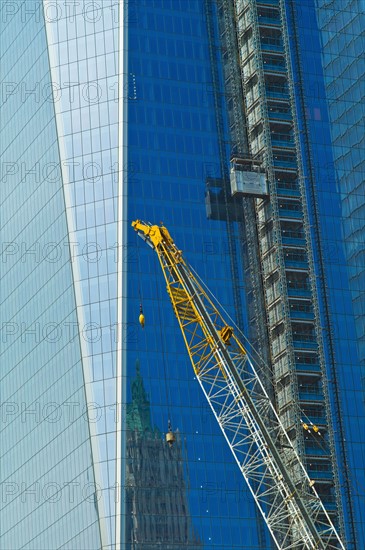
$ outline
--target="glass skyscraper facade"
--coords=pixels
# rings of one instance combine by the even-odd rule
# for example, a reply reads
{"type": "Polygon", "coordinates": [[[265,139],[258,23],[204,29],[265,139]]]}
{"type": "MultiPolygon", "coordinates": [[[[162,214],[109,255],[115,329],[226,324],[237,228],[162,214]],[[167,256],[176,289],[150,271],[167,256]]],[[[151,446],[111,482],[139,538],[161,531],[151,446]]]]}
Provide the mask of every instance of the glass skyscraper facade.
{"type": "MultiPolygon", "coordinates": [[[[48,49],[44,23],[39,15],[28,15],[19,9],[9,20],[4,16],[8,5],[2,4],[1,63],[3,87],[1,111],[1,163],[3,171],[1,185],[1,231],[2,251],[1,274],[1,313],[2,335],[1,401],[2,407],[1,438],[1,548],[100,548],[101,532],[95,496],[95,482],[91,448],[90,427],[86,417],[87,395],[80,343],[77,333],[78,324],[63,184],[60,173],[59,147],[54,108],[48,49]]],[[[23,3],[22,8],[31,8],[30,3],[23,3]]]]}
{"type": "Polygon", "coordinates": [[[184,254],[263,359],[266,366],[265,382],[281,419],[348,550],[365,548],[364,495],[365,289],[364,92],[364,7],[361,1],[283,0],[108,0],[93,1],[5,0],[1,5],[1,273],[0,459],[1,509],[0,549],[149,550],[160,548],[271,549],[274,544],[194,376],[155,254],[135,235],[130,223],[137,218],[157,224],[163,222],[184,254]],[[232,194],[231,174],[255,161],[265,175],[268,192],[232,194]],[[170,425],[177,436],[171,449],[164,439],[170,425]],[[137,322],[141,307],[145,316],[145,328],[137,322]]]}
{"type": "Polygon", "coordinates": [[[296,76],[300,85],[302,112],[303,148],[307,161],[306,171],[311,207],[311,220],[316,246],[318,283],[320,287],[322,315],[327,353],[328,376],[331,394],[333,419],[337,442],[337,450],[348,545],[352,548],[361,548],[364,544],[363,491],[359,488],[364,486],[364,451],[362,429],[364,410],[364,314],[365,310],[363,245],[364,238],[364,136],[360,129],[364,116],[364,96],[363,92],[364,72],[363,56],[364,42],[360,28],[364,22],[364,7],[361,2],[318,2],[307,2],[302,6],[291,7],[290,17],[293,31],[298,41],[296,46],[302,61],[296,76]]]}

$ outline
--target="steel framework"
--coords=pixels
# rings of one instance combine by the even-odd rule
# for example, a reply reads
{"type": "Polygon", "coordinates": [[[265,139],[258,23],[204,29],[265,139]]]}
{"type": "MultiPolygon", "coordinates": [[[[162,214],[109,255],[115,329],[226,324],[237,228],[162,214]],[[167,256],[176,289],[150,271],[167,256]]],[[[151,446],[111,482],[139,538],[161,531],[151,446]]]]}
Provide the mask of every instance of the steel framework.
{"type": "Polygon", "coordinates": [[[246,482],[278,548],[282,550],[319,549],[344,549],[344,546],[319,497],[271,402],[254,365],[243,346],[185,260],[165,227],[135,221],[132,225],[137,232],[157,253],[174,311],[179,323],[195,374],[246,482]]]}

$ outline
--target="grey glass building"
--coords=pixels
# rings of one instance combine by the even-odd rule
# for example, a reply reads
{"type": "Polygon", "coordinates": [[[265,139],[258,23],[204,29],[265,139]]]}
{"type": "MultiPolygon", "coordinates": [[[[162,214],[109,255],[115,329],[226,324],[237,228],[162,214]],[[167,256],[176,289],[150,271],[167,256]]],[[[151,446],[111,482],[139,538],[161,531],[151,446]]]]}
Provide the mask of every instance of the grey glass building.
{"type": "Polygon", "coordinates": [[[97,1],[5,0],[1,4],[1,82],[1,256],[0,470],[1,492],[0,549],[136,549],[169,548],[272,549],[269,533],[194,377],[155,255],[134,233],[129,224],[136,219],[166,224],[178,246],[266,363],[268,386],[277,411],[347,549],[365,548],[364,325],[365,311],[364,250],[364,10],[360,0],[327,2],[319,0],[103,0],[97,1]],[[254,161],[264,173],[267,187],[263,194],[242,191],[232,196],[232,176],[254,161]],[[170,421],[178,439],[171,450],[163,438],[170,421]],[[147,322],[144,329],[137,323],[141,305],[147,322]]]}

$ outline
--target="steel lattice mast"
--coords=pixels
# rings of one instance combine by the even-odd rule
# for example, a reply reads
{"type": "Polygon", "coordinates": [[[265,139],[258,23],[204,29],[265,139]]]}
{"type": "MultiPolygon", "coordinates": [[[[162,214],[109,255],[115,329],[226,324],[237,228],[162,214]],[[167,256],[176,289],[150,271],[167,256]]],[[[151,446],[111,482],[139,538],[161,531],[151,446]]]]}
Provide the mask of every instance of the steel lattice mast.
{"type": "Polygon", "coordinates": [[[341,549],[345,548],[279,418],[244,347],[220,313],[185,261],[165,227],[135,221],[132,225],[138,233],[157,253],[174,311],[177,317],[196,376],[239,467],[263,516],[277,547],[283,550],[296,549],[341,549]]]}

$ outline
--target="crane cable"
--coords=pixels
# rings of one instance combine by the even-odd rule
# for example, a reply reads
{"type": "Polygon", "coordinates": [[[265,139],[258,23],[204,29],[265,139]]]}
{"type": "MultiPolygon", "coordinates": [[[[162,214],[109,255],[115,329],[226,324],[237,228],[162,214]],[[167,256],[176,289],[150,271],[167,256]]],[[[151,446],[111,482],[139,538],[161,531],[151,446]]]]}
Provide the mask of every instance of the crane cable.
{"type": "Polygon", "coordinates": [[[168,427],[166,435],[166,440],[170,447],[175,441],[175,437],[172,428],[170,406],[171,401],[169,393],[169,387],[168,380],[166,363],[165,340],[165,333],[162,329],[162,318],[163,318],[161,309],[162,309],[160,297],[159,292],[159,286],[157,282],[160,278],[157,272],[157,262],[153,261],[154,267],[156,283],[156,297],[158,305],[158,322],[160,334],[161,347],[164,378],[164,382],[166,395],[166,401],[168,416],[168,427]]]}
{"type": "Polygon", "coordinates": [[[140,257],[139,239],[137,239],[137,260],[138,282],[138,288],[139,304],[140,302],[139,309],[139,322],[142,328],[143,329],[145,325],[145,317],[143,311],[143,302],[141,288],[140,280],[141,278],[140,257]]]}
{"type": "MultiPolygon", "coordinates": [[[[160,329],[160,336],[162,355],[162,361],[163,365],[166,396],[166,401],[168,412],[168,429],[166,435],[166,440],[170,447],[172,446],[176,439],[172,430],[170,408],[170,399],[168,389],[168,382],[165,356],[164,335],[162,331],[162,324],[161,305],[158,290],[158,285],[156,285],[157,291],[156,295],[158,306],[158,322],[160,329]]],[[[137,260],[138,282],[138,294],[140,303],[139,318],[139,322],[143,330],[145,324],[145,317],[143,311],[143,299],[140,281],[141,275],[140,257],[139,238],[137,241],[137,260]]],[[[156,282],[158,280],[157,273],[157,267],[155,262],[153,262],[154,266],[156,282]]]]}

